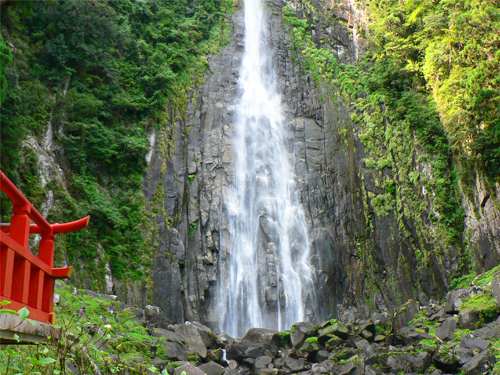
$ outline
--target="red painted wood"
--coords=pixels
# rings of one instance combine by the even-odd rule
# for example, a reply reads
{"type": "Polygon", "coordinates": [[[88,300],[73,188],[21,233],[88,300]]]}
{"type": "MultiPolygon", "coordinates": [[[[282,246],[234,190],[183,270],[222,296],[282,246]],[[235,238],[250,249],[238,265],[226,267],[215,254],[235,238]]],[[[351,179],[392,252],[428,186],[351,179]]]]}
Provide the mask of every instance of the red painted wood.
{"type": "Polygon", "coordinates": [[[11,250],[13,249],[7,248],[5,260],[6,264],[5,265],[4,284],[2,292],[2,295],[6,297],[6,298],[10,298],[12,293],[13,276],[14,268],[14,251],[11,250]]]}
{"type": "Polygon", "coordinates": [[[6,233],[0,232],[0,242],[7,245],[11,249],[18,255],[27,259],[33,264],[42,269],[47,273],[52,274],[52,268],[44,262],[37,257],[26,248],[21,247],[17,242],[10,238],[6,233]]]}
{"type": "Polygon", "coordinates": [[[41,280],[40,276],[41,272],[43,277],[43,272],[35,266],[31,266],[31,271],[29,289],[28,305],[37,308],[41,308],[41,293],[39,293],[40,281],[41,280]]]}
{"type": "Polygon", "coordinates": [[[40,241],[38,258],[45,263],[51,268],[53,267],[54,257],[54,245],[53,236],[48,236],[42,235],[42,240],[40,241]]]}
{"type": "Polygon", "coordinates": [[[23,247],[27,248],[29,244],[29,229],[31,221],[28,216],[28,212],[25,206],[23,209],[18,211],[19,213],[14,214],[11,218],[11,228],[10,237],[17,242],[23,247]]]}
{"type": "Polygon", "coordinates": [[[4,307],[6,308],[18,311],[24,307],[27,307],[30,313],[29,314],[28,318],[39,321],[44,322],[49,322],[49,313],[43,311],[30,306],[26,306],[26,305],[8,298],[2,296],[2,300],[7,300],[12,302],[4,307]]]}
{"type": "Polygon", "coordinates": [[[66,233],[81,229],[87,226],[89,217],[68,223],[51,225],[5,175],[0,169],[0,189],[12,200],[14,213],[9,224],[0,226],[0,299],[13,302],[7,306],[12,309],[18,310],[26,306],[30,312],[29,318],[54,324],[56,320],[56,315],[53,311],[54,279],[70,278],[73,272],[73,267],[53,268],[54,262],[54,235],[58,233],[66,233]],[[29,233],[37,233],[42,235],[42,239],[39,244],[38,257],[29,251],[29,233]]]}
{"type": "Polygon", "coordinates": [[[42,306],[42,310],[46,312],[52,312],[53,310],[53,298],[54,280],[51,276],[47,275],[45,275],[44,280],[43,291],[42,306]]]}
{"type": "Polygon", "coordinates": [[[72,275],[74,271],[74,268],[72,267],[65,267],[63,268],[54,268],[53,270],[52,277],[55,279],[60,279],[71,278],[72,275]]]}

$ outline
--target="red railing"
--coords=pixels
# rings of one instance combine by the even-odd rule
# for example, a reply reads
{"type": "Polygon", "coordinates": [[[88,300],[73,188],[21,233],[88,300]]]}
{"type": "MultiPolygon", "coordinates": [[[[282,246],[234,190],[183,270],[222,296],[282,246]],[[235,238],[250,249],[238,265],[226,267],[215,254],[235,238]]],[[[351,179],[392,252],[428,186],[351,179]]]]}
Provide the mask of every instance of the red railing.
{"type": "Polygon", "coordinates": [[[63,224],[50,224],[44,217],[0,170],[0,188],[13,203],[13,215],[9,224],[2,224],[0,228],[0,299],[10,301],[9,308],[18,310],[26,306],[29,310],[31,319],[43,322],[55,324],[56,318],[53,308],[54,280],[59,279],[70,278],[73,272],[73,267],[54,268],[54,234],[71,232],[87,227],[89,217],[84,218],[77,221],[63,224]],[[28,249],[30,233],[36,233],[41,235],[37,257],[28,249]]]}

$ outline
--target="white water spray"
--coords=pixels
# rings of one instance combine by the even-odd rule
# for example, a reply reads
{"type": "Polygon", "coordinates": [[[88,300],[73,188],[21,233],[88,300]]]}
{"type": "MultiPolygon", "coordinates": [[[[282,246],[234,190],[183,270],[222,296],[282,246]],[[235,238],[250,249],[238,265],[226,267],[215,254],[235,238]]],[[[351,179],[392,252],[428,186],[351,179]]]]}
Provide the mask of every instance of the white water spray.
{"type": "Polygon", "coordinates": [[[286,147],[286,127],[282,119],[280,95],[276,91],[271,63],[271,54],[266,44],[263,29],[265,22],[261,0],[245,0],[245,52],[240,70],[239,87],[242,94],[237,106],[237,119],[234,126],[235,172],[231,196],[225,197],[231,242],[222,246],[218,308],[220,315],[220,328],[235,337],[241,337],[249,327],[265,327],[280,330],[288,329],[295,322],[306,320],[314,314],[313,289],[313,273],[310,263],[310,247],[304,213],[298,200],[293,172],[289,159],[289,153],[286,147]]]}

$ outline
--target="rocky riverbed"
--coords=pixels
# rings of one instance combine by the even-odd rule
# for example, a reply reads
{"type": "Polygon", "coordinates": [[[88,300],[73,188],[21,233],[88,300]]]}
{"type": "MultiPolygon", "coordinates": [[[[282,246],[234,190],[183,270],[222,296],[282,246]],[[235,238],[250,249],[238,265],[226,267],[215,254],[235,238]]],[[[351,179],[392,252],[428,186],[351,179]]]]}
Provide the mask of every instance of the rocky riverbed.
{"type": "MultiPolygon", "coordinates": [[[[305,322],[298,322],[284,332],[258,328],[251,328],[243,338],[233,338],[224,333],[217,333],[199,322],[186,322],[182,324],[170,324],[158,307],[150,306],[142,309],[113,302],[116,310],[108,317],[100,316],[106,325],[91,324],[84,327],[102,353],[104,366],[118,368],[125,374],[167,372],[172,375],[221,375],[354,374],[488,374],[497,371],[497,358],[500,354],[499,326],[500,286],[496,273],[463,281],[458,289],[450,291],[445,300],[422,306],[412,299],[394,310],[391,314],[373,312],[369,318],[349,321],[329,320],[315,326],[305,322]],[[140,334],[126,331],[126,327],[138,327],[144,331],[140,334]],[[102,334],[102,328],[110,330],[106,336],[102,334]],[[124,315],[130,319],[124,326],[124,315]]],[[[85,295],[85,307],[78,313],[85,314],[92,304],[89,298],[100,301],[100,305],[117,297],[100,295],[90,291],[81,291],[80,296],[85,295]]]]}

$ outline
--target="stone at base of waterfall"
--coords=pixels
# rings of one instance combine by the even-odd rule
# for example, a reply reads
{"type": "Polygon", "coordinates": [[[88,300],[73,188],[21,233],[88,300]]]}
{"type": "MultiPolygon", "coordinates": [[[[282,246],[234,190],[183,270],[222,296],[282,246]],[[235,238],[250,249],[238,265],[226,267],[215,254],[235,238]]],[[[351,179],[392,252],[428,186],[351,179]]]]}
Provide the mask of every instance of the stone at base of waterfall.
{"type": "Polygon", "coordinates": [[[300,322],[292,325],[290,336],[291,344],[295,347],[300,347],[304,342],[306,338],[311,337],[309,336],[309,332],[313,327],[312,323],[306,322],[300,322]]]}
{"type": "Polygon", "coordinates": [[[410,300],[403,305],[395,309],[394,318],[394,326],[399,329],[406,327],[408,323],[412,320],[419,311],[419,305],[417,301],[410,300]]]}
{"type": "Polygon", "coordinates": [[[464,364],[463,369],[464,373],[470,375],[480,375],[489,373],[497,361],[496,357],[488,350],[477,354],[471,359],[466,363],[464,364]]]}
{"type": "Polygon", "coordinates": [[[264,342],[270,344],[273,336],[274,334],[278,333],[278,331],[270,329],[262,328],[250,328],[247,332],[243,338],[243,340],[247,340],[254,343],[259,343],[264,342]]]}
{"type": "Polygon", "coordinates": [[[235,339],[228,334],[224,332],[223,332],[215,335],[215,342],[217,346],[225,347],[234,343],[235,341],[235,339]]]}
{"type": "Polygon", "coordinates": [[[455,319],[453,318],[448,318],[438,327],[436,329],[435,333],[438,338],[442,340],[452,340],[453,338],[453,333],[455,332],[457,324],[455,319]]]}
{"type": "Polygon", "coordinates": [[[186,375],[206,375],[206,373],[193,365],[189,363],[178,367],[174,369],[174,371],[175,375],[179,375],[183,374],[184,371],[186,375]]]}
{"type": "Polygon", "coordinates": [[[197,367],[201,370],[206,374],[209,375],[220,375],[224,374],[225,370],[226,369],[222,366],[212,361],[203,364],[197,367]]]}

